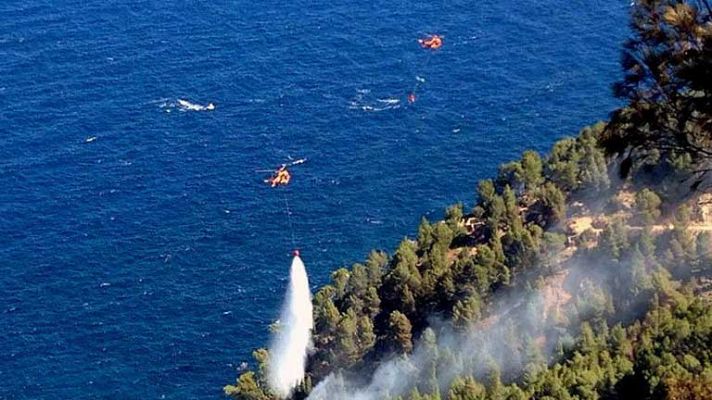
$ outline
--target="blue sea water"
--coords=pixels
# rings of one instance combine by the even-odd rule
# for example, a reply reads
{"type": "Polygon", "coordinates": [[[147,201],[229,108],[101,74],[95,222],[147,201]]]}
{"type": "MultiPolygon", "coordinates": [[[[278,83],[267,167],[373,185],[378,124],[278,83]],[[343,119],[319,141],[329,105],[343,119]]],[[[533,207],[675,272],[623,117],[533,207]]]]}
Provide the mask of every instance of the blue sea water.
{"type": "Polygon", "coordinates": [[[371,2],[319,1],[148,1],[7,0],[0,5],[0,399],[221,399],[221,387],[235,379],[240,362],[249,360],[251,350],[268,342],[267,326],[278,314],[294,244],[300,248],[314,287],[325,283],[333,269],[363,259],[371,248],[393,249],[402,237],[415,231],[421,215],[438,218],[445,206],[460,201],[471,206],[477,179],[494,174],[498,163],[517,157],[526,147],[546,151],[553,141],[607,116],[618,104],[609,89],[618,76],[619,46],[627,35],[628,2],[543,0],[538,2],[496,1],[371,2]],[[262,181],[269,170],[291,158],[308,157],[308,162],[293,169],[293,183],[285,189],[271,190],[262,181]],[[427,33],[444,34],[444,47],[435,53],[420,49],[415,39],[427,33]],[[200,105],[215,104],[215,111],[182,110],[178,99],[200,105]],[[405,96],[417,87],[417,101],[409,106],[405,96]]]}

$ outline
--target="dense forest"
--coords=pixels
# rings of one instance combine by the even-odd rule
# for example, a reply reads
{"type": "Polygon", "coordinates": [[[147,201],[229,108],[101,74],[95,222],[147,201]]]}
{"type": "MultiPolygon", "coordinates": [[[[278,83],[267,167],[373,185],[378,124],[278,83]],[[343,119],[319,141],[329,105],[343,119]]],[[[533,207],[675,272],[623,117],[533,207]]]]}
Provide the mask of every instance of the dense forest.
{"type": "MultiPolygon", "coordinates": [[[[700,399],[712,399],[712,198],[708,176],[712,163],[712,10],[707,1],[638,0],[631,8],[631,38],[623,45],[623,77],[613,90],[627,105],[613,113],[610,120],[583,129],[577,136],[557,141],[546,156],[529,150],[518,160],[500,166],[497,177],[477,183],[472,207],[457,204],[447,208],[443,221],[421,221],[416,238],[405,238],[392,254],[373,250],[364,262],[334,271],[331,282],[314,295],[313,351],[309,357],[305,380],[291,397],[318,399],[700,399]]],[[[256,365],[223,390],[234,399],[266,400],[276,398],[265,385],[265,369],[270,357],[266,349],[254,351],[256,365]]]]}

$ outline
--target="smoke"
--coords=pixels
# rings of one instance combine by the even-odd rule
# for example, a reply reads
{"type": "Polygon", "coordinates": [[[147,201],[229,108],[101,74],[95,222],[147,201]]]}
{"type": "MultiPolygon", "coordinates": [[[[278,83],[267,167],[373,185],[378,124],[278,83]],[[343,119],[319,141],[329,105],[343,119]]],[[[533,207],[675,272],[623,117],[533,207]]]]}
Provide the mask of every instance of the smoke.
{"type": "MultiPolygon", "coordinates": [[[[497,372],[503,382],[522,382],[521,377],[534,376],[548,364],[561,358],[575,345],[575,338],[584,328],[581,322],[588,321],[588,328],[602,321],[607,323],[631,321],[645,312],[657,285],[666,286],[665,282],[653,283],[657,278],[649,275],[663,268],[655,257],[671,251],[665,236],[661,236],[645,256],[639,250],[646,246],[641,240],[644,227],[627,225],[619,238],[603,238],[603,233],[599,234],[595,246],[589,248],[585,240],[569,251],[559,251],[541,265],[532,266],[524,281],[511,288],[499,288],[488,301],[485,308],[489,311],[482,319],[467,327],[455,328],[451,322],[431,319],[410,356],[392,355],[372,364],[365,374],[365,367],[354,373],[338,372],[328,375],[312,391],[308,400],[374,400],[409,395],[415,388],[421,393],[433,393],[439,390],[444,397],[455,378],[469,375],[484,383],[490,383],[497,372]],[[611,254],[614,246],[621,254],[611,254]]],[[[602,216],[614,229],[616,221],[605,215],[610,197],[586,200],[580,212],[592,220],[602,216]]],[[[620,214],[634,215],[631,211],[615,209],[620,214]]]]}
{"type": "Polygon", "coordinates": [[[311,295],[305,266],[299,257],[295,256],[292,262],[290,273],[290,282],[282,311],[278,330],[274,336],[270,351],[270,360],[268,370],[268,383],[273,392],[283,398],[288,397],[294,388],[303,381],[307,352],[311,345],[311,333],[313,326],[311,295]]]}
{"type": "Polygon", "coordinates": [[[499,294],[492,302],[493,312],[486,318],[468,327],[457,329],[445,321],[431,319],[429,326],[421,336],[412,354],[405,356],[396,356],[381,363],[367,381],[356,382],[339,374],[330,374],[313,389],[307,400],[374,400],[409,395],[415,387],[422,393],[439,390],[444,394],[457,376],[470,375],[485,383],[495,369],[499,371],[503,380],[511,380],[544,364],[557,351],[557,345],[572,340],[567,328],[577,326],[580,319],[576,312],[570,308],[562,310],[564,302],[571,304],[571,296],[563,287],[563,282],[570,272],[558,274],[540,289],[527,291],[521,289],[499,294]],[[556,293],[559,298],[552,299],[552,293],[556,293]]]}

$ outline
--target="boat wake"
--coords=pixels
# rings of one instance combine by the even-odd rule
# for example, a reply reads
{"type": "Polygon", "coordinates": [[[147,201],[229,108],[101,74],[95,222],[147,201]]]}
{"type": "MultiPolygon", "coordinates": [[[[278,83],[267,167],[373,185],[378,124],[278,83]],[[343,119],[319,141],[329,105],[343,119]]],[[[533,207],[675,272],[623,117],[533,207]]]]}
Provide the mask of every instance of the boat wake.
{"type": "Polygon", "coordinates": [[[168,113],[172,112],[173,110],[177,110],[182,112],[197,111],[195,112],[206,111],[212,111],[216,109],[215,103],[210,102],[204,105],[202,104],[194,103],[188,100],[184,99],[177,99],[174,101],[170,99],[162,99],[156,102],[162,110],[168,113]]]}

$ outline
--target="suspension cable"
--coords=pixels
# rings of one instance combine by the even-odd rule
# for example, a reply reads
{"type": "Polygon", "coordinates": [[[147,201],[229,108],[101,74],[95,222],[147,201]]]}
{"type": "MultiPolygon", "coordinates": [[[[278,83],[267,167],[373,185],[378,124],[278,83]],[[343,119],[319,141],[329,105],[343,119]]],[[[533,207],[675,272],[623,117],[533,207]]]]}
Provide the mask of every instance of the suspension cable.
{"type": "Polygon", "coordinates": [[[291,237],[293,250],[297,248],[295,235],[293,222],[292,221],[292,215],[288,200],[286,193],[285,194],[283,190],[283,197],[285,204],[286,211],[288,219],[289,226],[291,237]]]}

